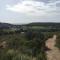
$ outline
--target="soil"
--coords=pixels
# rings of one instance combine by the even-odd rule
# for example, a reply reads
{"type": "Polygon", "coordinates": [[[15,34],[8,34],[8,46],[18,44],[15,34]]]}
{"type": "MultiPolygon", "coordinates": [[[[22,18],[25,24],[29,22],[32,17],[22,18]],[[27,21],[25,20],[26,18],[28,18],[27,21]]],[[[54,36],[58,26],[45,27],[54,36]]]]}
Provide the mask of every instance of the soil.
{"type": "Polygon", "coordinates": [[[56,37],[58,36],[54,35],[53,38],[49,38],[46,42],[46,46],[51,50],[47,51],[46,52],[47,56],[47,60],[60,60],[60,53],[59,49],[55,46],[56,42],[56,37]]]}

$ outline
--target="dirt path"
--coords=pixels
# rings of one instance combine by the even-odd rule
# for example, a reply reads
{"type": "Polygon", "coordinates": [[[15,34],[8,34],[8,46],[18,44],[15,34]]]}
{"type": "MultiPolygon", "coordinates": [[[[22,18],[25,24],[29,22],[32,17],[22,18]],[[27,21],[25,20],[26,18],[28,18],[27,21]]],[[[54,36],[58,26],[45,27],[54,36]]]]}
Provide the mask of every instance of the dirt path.
{"type": "Polygon", "coordinates": [[[54,35],[53,38],[49,38],[46,42],[46,46],[51,49],[52,50],[50,50],[46,52],[47,54],[47,60],[60,60],[60,52],[58,48],[56,47],[55,46],[56,41],[55,43],[56,37],[56,35],[54,35]]]}

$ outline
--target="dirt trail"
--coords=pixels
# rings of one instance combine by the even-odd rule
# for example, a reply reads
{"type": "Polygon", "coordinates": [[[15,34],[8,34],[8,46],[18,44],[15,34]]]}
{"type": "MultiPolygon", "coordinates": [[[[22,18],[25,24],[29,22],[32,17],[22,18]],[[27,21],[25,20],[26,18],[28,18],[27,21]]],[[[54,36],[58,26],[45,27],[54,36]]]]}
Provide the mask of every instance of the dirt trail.
{"type": "Polygon", "coordinates": [[[50,50],[46,52],[47,56],[47,60],[60,60],[60,52],[58,48],[56,47],[55,46],[56,41],[55,43],[56,37],[56,35],[54,35],[53,38],[49,38],[46,42],[46,46],[51,49],[52,50],[50,50]]]}

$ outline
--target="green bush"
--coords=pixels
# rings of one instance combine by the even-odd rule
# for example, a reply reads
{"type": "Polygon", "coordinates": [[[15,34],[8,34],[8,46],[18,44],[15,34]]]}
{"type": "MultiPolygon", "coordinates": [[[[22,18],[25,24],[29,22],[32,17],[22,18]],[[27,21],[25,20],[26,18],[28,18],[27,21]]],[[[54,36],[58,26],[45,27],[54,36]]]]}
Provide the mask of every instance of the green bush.
{"type": "Polygon", "coordinates": [[[56,45],[54,45],[60,49],[60,33],[57,34],[56,45]]]}

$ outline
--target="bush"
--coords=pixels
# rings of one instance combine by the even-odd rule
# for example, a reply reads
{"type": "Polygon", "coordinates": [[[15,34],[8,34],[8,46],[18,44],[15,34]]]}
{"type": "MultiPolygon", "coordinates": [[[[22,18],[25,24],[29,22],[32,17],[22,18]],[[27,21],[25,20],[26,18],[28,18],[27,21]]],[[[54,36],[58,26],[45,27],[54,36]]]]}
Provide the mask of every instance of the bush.
{"type": "Polygon", "coordinates": [[[60,32],[57,36],[56,45],[54,45],[60,49],[60,32]]]}

